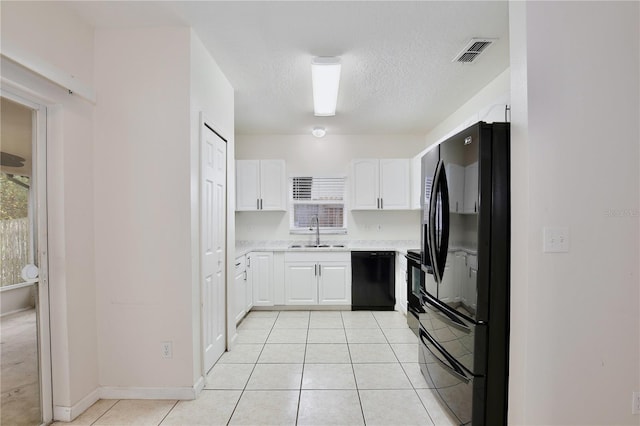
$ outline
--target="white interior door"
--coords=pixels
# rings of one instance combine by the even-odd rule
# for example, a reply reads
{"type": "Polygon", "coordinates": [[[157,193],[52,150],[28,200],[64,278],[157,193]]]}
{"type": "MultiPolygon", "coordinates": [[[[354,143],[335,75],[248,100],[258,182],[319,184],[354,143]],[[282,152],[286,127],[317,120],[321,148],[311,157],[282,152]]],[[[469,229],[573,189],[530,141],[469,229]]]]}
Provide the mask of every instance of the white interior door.
{"type": "Polygon", "coordinates": [[[201,254],[202,303],[204,368],[207,372],[222,354],[225,350],[226,340],[226,299],[225,295],[226,285],[225,271],[226,259],[226,142],[209,126],[203,121],[201,132],[201,254]]]}

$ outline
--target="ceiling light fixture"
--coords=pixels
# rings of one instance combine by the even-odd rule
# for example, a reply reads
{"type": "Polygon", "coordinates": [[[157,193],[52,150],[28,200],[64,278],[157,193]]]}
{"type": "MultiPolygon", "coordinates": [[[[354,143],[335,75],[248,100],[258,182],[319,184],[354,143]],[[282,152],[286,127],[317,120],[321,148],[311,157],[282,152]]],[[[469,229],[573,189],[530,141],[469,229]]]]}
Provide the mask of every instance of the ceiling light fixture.
{"type": "Polygon", "coordinates": [[[312,135],[318,138],[320,138],[324,137],[326,133],[326,129],[323,127],[314,127],[312,130],[312,135]]]}
{"type": "Polygon", "coordinates": [[[312,80],[314,104],[314,116],[335,116],[341,67],[340,58],[336,57],[315,57],[312,61],[312,80]]]}

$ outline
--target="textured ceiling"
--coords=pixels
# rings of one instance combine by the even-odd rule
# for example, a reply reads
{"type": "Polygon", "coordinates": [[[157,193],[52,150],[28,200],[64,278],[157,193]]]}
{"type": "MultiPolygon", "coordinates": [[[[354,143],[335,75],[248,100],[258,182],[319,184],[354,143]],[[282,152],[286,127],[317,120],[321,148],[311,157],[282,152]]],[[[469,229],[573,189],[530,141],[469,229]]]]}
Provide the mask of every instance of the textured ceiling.
{"type": "Polygon", "coordinates": [[[509,66],[508,5],[507,1],[410,1],[378,1],[222,2],[201,1],[197,2],[74,2],[66,4],[96,27],[155,25],[190,25],[207,47],[235,89],[235,97],[236,133],[299,134],[308,133],[313,126],[323,125],[333,134],[425,134],[509,66]],[[313,117],[309,62],[315,56],[341,56],[343,64],[336,117],[313,117]],[[472,37],[498,38],[473,64],[452,63],[452,59],[472,37]]]}

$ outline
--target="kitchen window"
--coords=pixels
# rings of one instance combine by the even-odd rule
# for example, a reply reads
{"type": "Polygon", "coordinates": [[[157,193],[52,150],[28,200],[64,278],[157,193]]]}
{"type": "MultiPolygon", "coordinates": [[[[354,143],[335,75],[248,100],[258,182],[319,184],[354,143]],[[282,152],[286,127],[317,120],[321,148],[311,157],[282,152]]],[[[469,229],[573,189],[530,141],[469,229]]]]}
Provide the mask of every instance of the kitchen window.
{"type": "Polygon", "coordinates": [[[314,215],[318,217],[320,232],[324,234],[346,234],[346,219],[344,199],[345,187],[345,177],[291,177],[291,189],[290,232],[302,234],[316,232],[312,222],[314,215]]]}

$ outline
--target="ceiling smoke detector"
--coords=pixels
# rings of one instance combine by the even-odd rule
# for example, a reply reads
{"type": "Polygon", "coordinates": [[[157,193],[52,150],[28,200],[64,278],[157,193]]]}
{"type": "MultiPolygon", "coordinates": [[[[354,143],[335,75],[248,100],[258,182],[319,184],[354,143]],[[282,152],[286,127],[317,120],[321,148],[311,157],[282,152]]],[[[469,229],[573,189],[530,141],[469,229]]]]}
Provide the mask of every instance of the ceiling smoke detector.
{"type": "Polygon", "coordinates": [[[465,46],[455,57],[451,62],[471,63],[497,39],[493,38],[472,38],[465,46]]]}

